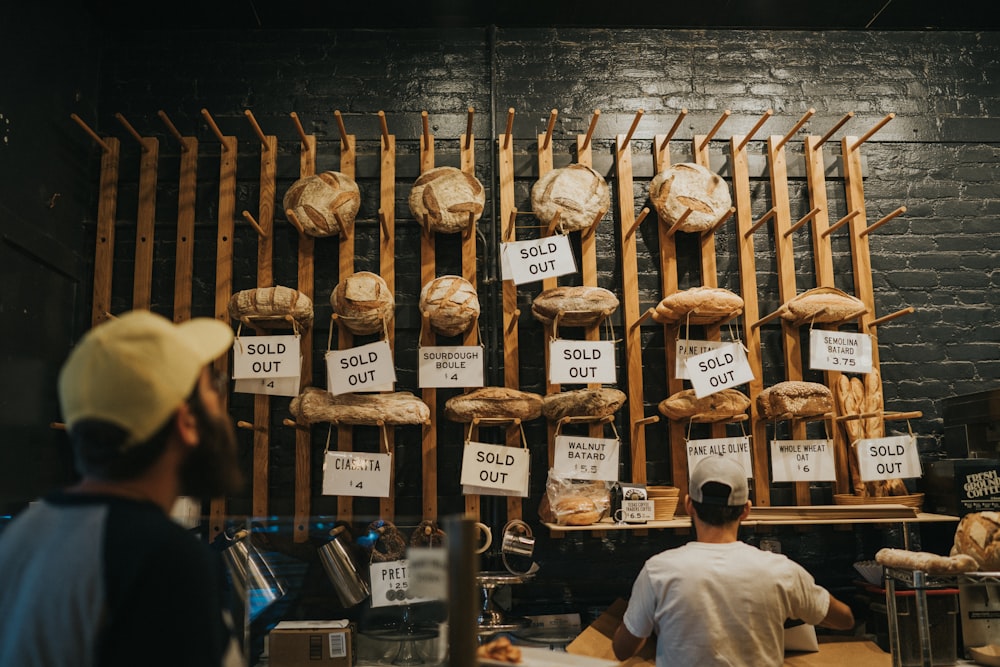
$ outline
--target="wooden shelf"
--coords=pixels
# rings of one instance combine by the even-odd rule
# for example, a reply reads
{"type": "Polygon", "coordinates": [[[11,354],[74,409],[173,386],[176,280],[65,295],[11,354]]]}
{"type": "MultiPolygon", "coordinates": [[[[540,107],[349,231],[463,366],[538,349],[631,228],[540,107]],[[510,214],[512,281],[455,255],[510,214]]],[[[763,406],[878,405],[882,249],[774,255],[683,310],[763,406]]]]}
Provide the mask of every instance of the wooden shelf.
{"type": "MultiPolygon", "coordinates": [[[[909,517],[868,517],[860,516],[848,518],[812,519],[791,518],[787,519],[749,519],[742,522],[740,526],[809,525],[816,525],[898,523],[937,523],[958,522],[960,517],[922,512],[909,517]]],[[[551,523],[543,523],[550,531],[558,533],[567,532],[581,532],[662,529],[691,529],[691,517],[683,516],[667,521],[650,521],[644,524],[616,524],[610,519],[605,519],[597,523],[586,526],[563,526],[551,523]]]]}

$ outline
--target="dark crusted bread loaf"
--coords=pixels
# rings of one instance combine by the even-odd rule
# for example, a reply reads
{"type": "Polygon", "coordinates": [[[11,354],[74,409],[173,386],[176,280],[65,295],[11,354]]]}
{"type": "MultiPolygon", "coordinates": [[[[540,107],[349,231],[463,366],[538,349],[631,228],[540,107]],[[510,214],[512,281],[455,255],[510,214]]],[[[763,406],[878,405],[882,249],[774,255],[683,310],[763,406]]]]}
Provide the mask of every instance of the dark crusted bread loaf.
{"type": "Polygon", "coordinates": [[[542,398],[542,414],[551,421],[557,421],[565,417],[576,417],[585,416],[599,418],[614,414],[626,401],[626,394],[618,389],[601,387],[559,392],[547,395],[542,398]]]}
{"type": "Polygon", "coordinates": [[[833,410],[832,393],[828,387],[818,383],[799,381],[785,381],[764,389],[757,397],[759,414],[765,418],[806,418],[826,414],[833,410]]]}

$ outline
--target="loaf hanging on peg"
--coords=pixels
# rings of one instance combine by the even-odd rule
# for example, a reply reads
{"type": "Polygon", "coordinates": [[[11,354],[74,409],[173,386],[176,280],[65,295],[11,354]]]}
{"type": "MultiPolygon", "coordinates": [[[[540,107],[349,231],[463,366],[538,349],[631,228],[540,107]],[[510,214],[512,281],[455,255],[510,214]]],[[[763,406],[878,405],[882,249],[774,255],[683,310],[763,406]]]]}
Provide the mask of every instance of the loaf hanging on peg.
{"type": "Polygon", "coordinates": [[[745,417],[747,410],[750,406],[750,399],[737,389],[726,389],[701,398],[697,397],[694,389],[687,389],[676,393],[659,403],[658,408],[661,414],[671,419],[678,420],[689,420],[696,423],[711,423],[729,421],[745,417]]]}
{"type": "Polygon", "coordinates": [[[780,316],[787,321],[806,323],[830,323],[841,322],[858,317],[866,312],[867,308],[861,300],[833,287],[818,287],[806,291],[794,297],[780,307],[779,312],[780,316]]]}
{"type": "Polygon", "coordinates": [[[430,422],[430,411],[427,405],[419,398],[408,392],[394,392],[363,394],[352,393],[333,395],[322,389],[308,386],[299,396],[293,398],[289,407],[290,412],[300,423],[311,424],[321,422],[350,425],[378,425],[425,424],[430,422]]]}
{"type": "Polygon", "coordinates": [[[800,419],[822,415],[832,412],[833,408],[832,393],[828,387],[819,383],[800,381],[784,381],[762,390],[758,395],[757,403],[761,416],[768,419],[791,418],[800,419]]]}
{"type": "Polygon", "coordinates": [[[348,175],[334,171],[327,171],[298,179],[287,190],[283,200],[283,210],[291,210],[307,235],[318,237],[338,236],[353,225],[360,206],[360,192],[357,183],[348,175]]]}
{"type": "Polygon", "coordinates": [[[480,312],[480,304],[476,290],[470,282],[459,276],[453,275],[439,276],[423,286],[419,298],[419,311],[426,316],[432,329],[439,334],[446,336],[455,336],[466,332],[478,319],[480,312]]]}
{"type": "Polygon", "coordinates": [[[410,193],[408,201],[411,212],[419,223],[428,231],[444,233],[463,232],[481,216],[485,205],[485,192],[481,183],[473,176],[453,167],[438,167],[427,171],[417,178],[410,193]]]}
{"type": "Polygon", "coordinates": [[[251,289],[236,292],[231,296],[228,307],[229,315],[233,320],[246,321],[265,328],[291,328],[290,319],[303,329],[310,327],[313,321],[313,305],[311,299],[297,290],[282,286],[251,289]]]}
{"type": "Polygon", "coordinates": [[[376,333],[383,330],[386,322],[390,322],[394,314],[394,297],[384,279],[374,273],[363,271],[355,273],[340,281],[331,293],[330,302],[345,327],[356,335],[364,335],[376,333]]]}
{"type": "Polygon", "coordinates": [[[549,421],[558,421],[565,417],[578,417],[583,416],[599,418],[615,414],[625,402],[627,398],[626,394],[618,389],[601,387],[559,392],[544,396],[542,400],[542,413],[549,421]]]}
{"type": "Polygon", "coordinates": [[[541,292],[532,302],[532,315],[545,325],[551,324],[558,315],[560,327],[590,327],[600,322],[613,313],[619,306],[619,301],[615,294],[604,288],[588,286],[559,286],[541,292]]]}
{"type": "Polygon", "coordinates": [[[610,204],[610,190],[606,181],[601,175],[589,166],[575,163],[563,168],[552,169],[545,174],[532,186],[531,193],[532,211],[542,224],[547,225],[559,214],[558,225],[560,231],[565,232],[579,231],[591,227],[598,215],[609,210],[610,204]]]}
{"type": "Polygon", "coordinates": [[[743,298],[727,289],[713,287],[699,286],[668,295],[656,306],[652,316],[655,321],[664,324],[686,323],[697,325],[718,323],[735,317],[743,312],[744,304],[743,298]]]}
{"type": "Polygon", "coordinates": [[[732,201],[728,185],[721,177],[708,169],[695,163],[680,163],[671,166],[656,174],[650,184],[649,197],[659,216],[661,224],[671,226],[683,217],[689,208],[691,212],[676,231],[700,233],[711,229],[719,219],[731,207],[732,201]]]}
{"type": "Polygon", "coordinates": [[[525,421],[536,419],[541,415],[542,397],[538,394],[502,387],[483,387],[467,393],[456,395],[445,402],[445,415],[449,420],[462,423],[469,423],[476,419],[518,419],[525,421]]]}

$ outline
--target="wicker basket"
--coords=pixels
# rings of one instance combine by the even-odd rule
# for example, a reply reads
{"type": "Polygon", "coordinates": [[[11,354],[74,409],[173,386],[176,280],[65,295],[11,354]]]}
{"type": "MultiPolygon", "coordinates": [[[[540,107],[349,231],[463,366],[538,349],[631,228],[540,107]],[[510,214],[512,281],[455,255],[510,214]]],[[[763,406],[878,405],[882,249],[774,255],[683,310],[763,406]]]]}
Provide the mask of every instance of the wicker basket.
{"type": "Polygon", "coordinates": [[[833,498],[834,504],[841,505],[896,504],[916,508],[918,512],[922,509],[924,498],[924,493],[915,493],[915,494],[888,496],[860,496],[852,494],[834,494],[833,498]]]}

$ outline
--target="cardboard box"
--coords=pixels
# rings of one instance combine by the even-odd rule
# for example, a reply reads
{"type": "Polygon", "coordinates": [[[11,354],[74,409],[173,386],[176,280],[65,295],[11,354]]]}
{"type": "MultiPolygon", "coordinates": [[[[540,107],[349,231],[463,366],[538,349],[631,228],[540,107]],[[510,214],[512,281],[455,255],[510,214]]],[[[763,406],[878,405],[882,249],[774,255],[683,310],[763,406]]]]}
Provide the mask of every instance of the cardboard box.
{"type": "Polygon", "coordinates": [[[355,625],[344,621],[281,621],[269,632],[269,664],[273,667],[350,667],[356,663],[355,644],[355,625]]]}
{"type": "Polygon", "coordinates": [[[926,475],[925,511],[960,516],[972,512],[1000,510],[1000,459],[945,459],[931,463],[926,475]]]}

